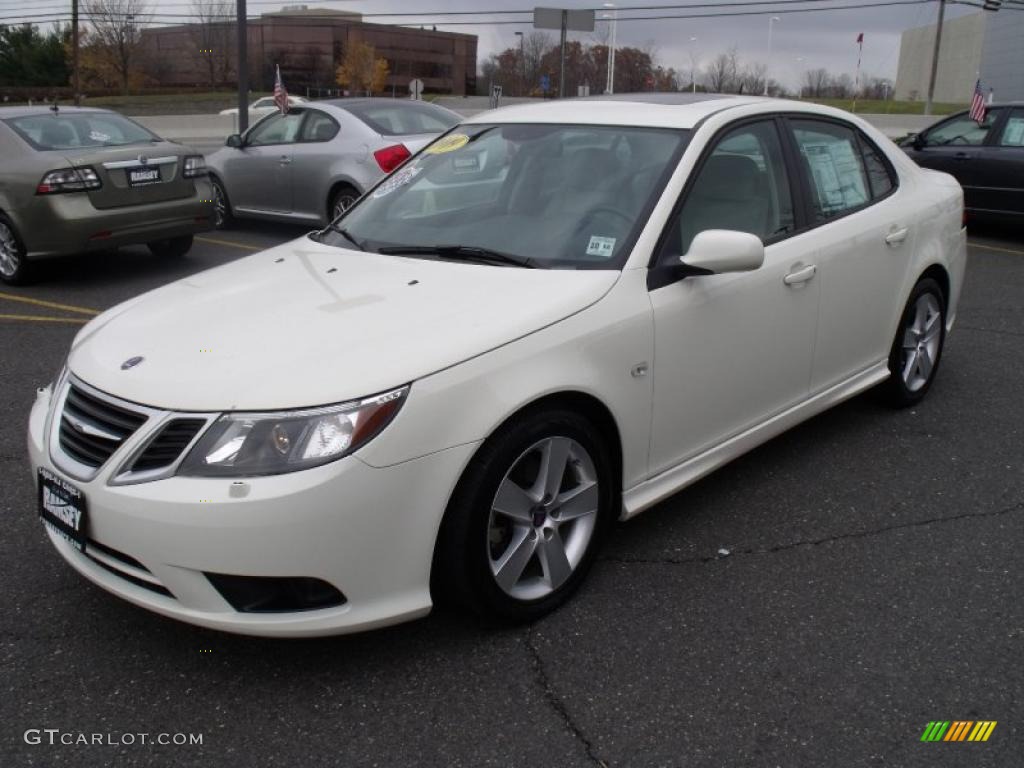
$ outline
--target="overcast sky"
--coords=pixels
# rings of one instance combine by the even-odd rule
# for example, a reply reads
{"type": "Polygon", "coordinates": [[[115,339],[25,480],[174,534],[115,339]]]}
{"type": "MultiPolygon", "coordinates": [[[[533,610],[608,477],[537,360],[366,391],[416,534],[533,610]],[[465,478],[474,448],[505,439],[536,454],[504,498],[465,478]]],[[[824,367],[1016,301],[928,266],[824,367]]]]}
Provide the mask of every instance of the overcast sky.
{"type": "MultiPolygon", "coordinates": [[[[799,85],[804,70],[818,67],[853,74],[857,56],[856,35],[865,32],[863,73],[895,78],[901,31],[935,22],[938,3],[854,10],[781,14],[774,27],[770,75],[793,88],[799,85]]],[[[689,73],[691,47],[703,62],[734,46],[744,60],[768,62],[768,30],[770,11],[762,15],[724,19],[686,19],[618,22],[617,45],[654,45],[659,63],[689,73]]],[[[331,7],[363,12],[424,12],[444,10],[531,9],[536,5],[582,8],[601,6],[604,0],[527,1],[515,0],[384,0],[318,3],[314,0],[302,0],[311,7],[331,7]]],[[[472,33],[479,36],[479,61],[492,53],[517,44],[516,30],[530,31],[531,23],[519,25],[482,26],[437,26],[446,30],[472,33]]],[[[680,12],[676,11],[628,11],[633,6],[694,3],[700,0],[615,0],[621,16],[680,12]]],[[[949,5],[946,18],[959,16],[977,9],[949,5]]],[[[823,5],[854,5],[858,0],[826,0],[823,5]]],[[[580,40],[595,40],[592,34],[577,33],[580,40]]]]}

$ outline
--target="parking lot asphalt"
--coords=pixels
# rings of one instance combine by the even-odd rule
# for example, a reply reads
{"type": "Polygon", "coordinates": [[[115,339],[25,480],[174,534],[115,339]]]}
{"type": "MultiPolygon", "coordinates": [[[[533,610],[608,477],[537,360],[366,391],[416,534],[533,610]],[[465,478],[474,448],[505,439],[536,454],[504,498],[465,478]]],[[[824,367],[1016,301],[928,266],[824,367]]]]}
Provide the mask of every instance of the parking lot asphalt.
{"type": "Polygon", "coordinates": [[[136,609],[84,581],[53,551],[38,522],[23,433],[35,388],[54,377],[76,329],[93,313],[163,283],[303,234],[301,229],[249,224],[243,229],[203,236],[188,257],[171,263],[134,248],[53,262],[43,283],[27,288],[0,288],[0,521],[0,677],[0,766],[825,766],[1019,766],[1024,752],[1024,389],[1024,237],[1007,231],[971,232],[970,259],[957,327],[949,337],[940,373],[927,399],[915,409],[891,412],[862,395],[761,447],[615,531],[581,592],[562,610],[528,628],[494,630],[447,612],[405,625],[360,635],[286,642],[239,637],[193,628],[136,609]],[[122,740],[123,734],[202,733],[202,746],[58,745],[25,743],[29,728],[122,740]],[[986,743],[921,743],[924,726],[935,720],[995,720],[998,724],[986,743]]]}

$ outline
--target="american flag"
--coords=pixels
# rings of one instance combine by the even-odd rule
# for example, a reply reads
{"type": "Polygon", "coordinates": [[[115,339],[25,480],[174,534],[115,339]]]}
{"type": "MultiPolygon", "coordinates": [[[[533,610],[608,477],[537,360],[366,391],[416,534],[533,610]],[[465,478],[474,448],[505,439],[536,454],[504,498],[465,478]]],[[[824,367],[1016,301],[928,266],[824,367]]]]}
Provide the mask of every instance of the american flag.
{"type": "Polygon", "coordinates": [[[287,114],[289,105],[288,98],[288,94],[284,86],[281,76],[279,64],[276,71],[273,94],[273,99],[275,104],[278,108],[282,115],[287,114]]]}
{"type": "Polygon", "coordinates": [[[977,122],[979,125],[984,122],[987,112],[984,95],[982,89],[980,79],[976,82],[969,113],[969,117],[977,122]]]}

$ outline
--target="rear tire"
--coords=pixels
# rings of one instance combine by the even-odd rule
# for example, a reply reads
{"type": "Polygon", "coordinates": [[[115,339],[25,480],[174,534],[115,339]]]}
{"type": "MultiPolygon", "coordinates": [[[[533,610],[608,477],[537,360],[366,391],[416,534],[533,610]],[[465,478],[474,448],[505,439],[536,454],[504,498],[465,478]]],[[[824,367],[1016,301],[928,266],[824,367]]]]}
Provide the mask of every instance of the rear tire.
{"type": "Polygon", "coordinates": [[[358,191],[350,185],[345,184],[334,190],[330,198],[328,210],[328,221],[330,222],[336,219],[356,202],[360,195],[358,191]]]}
{"type": "Polygon", "coordinates": [[[149,242],[147,245],[150,251],[156,256],[163,258],[180,258],[187,254],[193,245],[193,236],[189,235],[162,240],[149,242]]]}
{"type": "Polygon", "coordinates": [[[32,281],[36,274],[35,266],[27,259],[25,246],[12,221],[0,213],[0,281],[12,285],[23,285],[32,281]]]}
{"type": "Polygon", "coordinates": [[[917,283],[911,293],[903,313],[890,351],[889,362],[890,378],[880,385],[879,393],[886,404],[898,408],[909,407],[921,401],[929,390],[937,373],[945,340],[946,318],[946,298],[940,286],[934,279],[924,278],[917,283]]]}
{"type": "Polygon", "coordinates": [[[468,465],[446,511],[435,550],[432,586],[436,598],[468,608],[487,621],[517,623],[534,621],[564,603],[581,584],[615,515],[618,489],[610,451],[601,432],[579,413],[549,407],[516,419],[490,438],[468,465]]]}

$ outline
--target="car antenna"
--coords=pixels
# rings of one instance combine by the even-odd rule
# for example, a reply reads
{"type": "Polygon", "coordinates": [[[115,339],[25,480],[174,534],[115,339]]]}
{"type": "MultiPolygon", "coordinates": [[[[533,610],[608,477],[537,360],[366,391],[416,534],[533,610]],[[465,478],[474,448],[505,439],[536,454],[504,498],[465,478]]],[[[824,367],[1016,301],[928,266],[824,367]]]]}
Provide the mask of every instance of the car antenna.
{"type": "Polygon", "coordinates": [[[59,109],[57,99],[55,96],[54,100],[50,107],[50,109],[55,115],[59,114],[59,109]]]}

